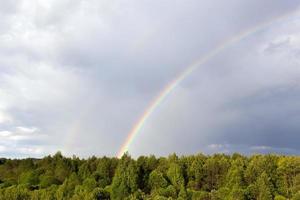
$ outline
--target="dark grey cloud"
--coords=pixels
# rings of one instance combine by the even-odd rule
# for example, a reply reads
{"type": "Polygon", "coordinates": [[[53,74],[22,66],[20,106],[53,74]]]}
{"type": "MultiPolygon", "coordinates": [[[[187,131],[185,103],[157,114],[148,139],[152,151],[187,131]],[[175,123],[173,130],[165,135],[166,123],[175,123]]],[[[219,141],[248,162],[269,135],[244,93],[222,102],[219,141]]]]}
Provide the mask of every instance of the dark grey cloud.
{"type": "Polygon", "coordinates": [[[165,154],[169,152],[194,153],[199,151],[212,152],[232,152],[237,151],[245,153],[261,152],[263,153],[270,152],[294,154],[300,153],[296,142],[299,138],[299,108],[299,57],[295,56],[299,45],[298,33],[299,20],[292,23],[287,23],[281,26],[277,26],[256,34],[227,49],[222,53],[206,64],[182,83],[179,87],[154,114],[136,139],[132,146],[133,152],[152,152],[165,154]],[[283,41],[280,47],[271,45],[278,41],[283,41]],[[270,52],[269,47],[274,48],[270,52]],[[151,144],[156,144],[155,148],[151,144]]]}
{"type": "MultiPolygon", "coordinates": [[[[164,86],[192,62],[214,48],[227,38],[251,27],[297,9],[300,2],[291,0],[244,1],[232,0],[224,2],[216,1],[126,1],[97,0],[87,1],[81,0],[23,1],[6,1],[0,9],[1,22],[0,33],[0,131],[11,131],[18,127],[37,127],[42,135],[47,135],[47,140],[24,140],[15,144],[20,150],[14,151],[9,144],[0,148],[8,156],[44,155],[60,149],[69,154],[90,155],[115,155],[130,129],[148,105],[164,86]]],[[[187,153],[203,150],[208,152],[240,150],[244,147],[246,153],[258,149],[294,152],[298,150],[291,140],[295,139],[298,126],[284,120],[297,114],[296,110],[298,93],[291,85],[296,83],[299,75],[297,69],[299,50],[299,23],[276,28],[270,27],[221,53],[193,74],[178,87],[149,119],[130,150],[136,155],[143,153],[167,154],[173,151],[187,153]],[[288,135],[283,141],[282,136],[266,141],[268,137],[280,134],[286,131],[288,135]],[[264,121],[255,130],[255,138],[249,130],[260,121],[264,121]],[[278,87],[286,89],[278,93],[278,87]],[[263,93],[271,93],[262,99],[263,93]]]]}

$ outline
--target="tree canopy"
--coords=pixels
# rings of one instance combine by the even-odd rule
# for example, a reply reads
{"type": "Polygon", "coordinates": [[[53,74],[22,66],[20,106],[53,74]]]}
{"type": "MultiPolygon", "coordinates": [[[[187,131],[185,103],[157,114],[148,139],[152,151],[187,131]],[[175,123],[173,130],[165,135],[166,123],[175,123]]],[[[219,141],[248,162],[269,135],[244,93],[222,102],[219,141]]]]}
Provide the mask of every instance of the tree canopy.
{"type": "Polygon", "coordinates": [[[132,158],[128,153],[124,154],[122,158],[94,157],[86,159],[81,159],[75,156],[71,158],[65,157],[59,152],[54,155],[38,159],[29,158],[25,159],[0,159],[0,200],[25,200],[29,199],[40,200],[101,200],[105,199],[122,200],[137,200],[141,199],[154,200],[166,199],[195,200],[284,200],[290,199],[295,200],[300,199],[300,157],[296,156],[268,155],[262,155],[244,156],[239,154],[227,155],[223,154],[207,155],[200,154],[180,157],[173,153],[168,157],[142,156],[136,159],[132,158]]]}

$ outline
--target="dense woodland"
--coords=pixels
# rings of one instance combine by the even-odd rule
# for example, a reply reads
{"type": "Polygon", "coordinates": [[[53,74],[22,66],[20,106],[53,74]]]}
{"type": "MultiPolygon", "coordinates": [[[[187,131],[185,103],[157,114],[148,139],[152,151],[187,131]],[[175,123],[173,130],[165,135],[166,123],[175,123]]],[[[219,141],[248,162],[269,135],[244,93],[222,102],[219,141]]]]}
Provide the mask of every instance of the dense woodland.
{"type": "Polygon", "coordinates": [[[287,199],[300,200],[300,157],[292,156],[264,155],[243,156],[238,154],[229,155],[219,154],[208,156],[201,154],[179,157],[174,154],[166,157],[142,156],[136,159],[131,158],[127,153],[121,159],[104,157],[100,158],[92,157],[88,159],[79,159],[78,157],[66,158],[58,152],[54,155],[45,157],[41,159],[0,159],[0,200],[21,200],[34,199],[51,200],[70,199],[74,200],[111,199],[119,200],[124,199],[151,199],[155,200],[172,199],[211,200],[282,200],[287,199]]]}

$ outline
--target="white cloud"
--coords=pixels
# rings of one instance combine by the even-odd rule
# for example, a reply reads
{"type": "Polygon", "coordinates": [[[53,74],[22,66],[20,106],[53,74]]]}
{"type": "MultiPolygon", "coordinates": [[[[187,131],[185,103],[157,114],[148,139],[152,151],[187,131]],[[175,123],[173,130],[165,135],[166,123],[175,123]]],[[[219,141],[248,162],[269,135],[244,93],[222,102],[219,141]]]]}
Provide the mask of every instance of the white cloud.
{"type": "Polygon", "coordinates": [[[0,131],[0,152],[1,152],[14,157],[24,157],[33,155],[38,156],[49,153],[50,149],[48,145],[45,145],[45,141],[46,141],[48,137],[44,134],[41,133],[38,128],[34,127],[16,127],[11,130],[12,131],[4,130],[5,131],[0,131]]]}
{"type": "Polygon", "coordinates": [[[211,144],[207,146],[209,147],[207,148],[210,148],[216,150],[221,149],[227,146],[223,144],[211,144]]]}
{"type": "Polygon", "coordinates": [[[1,145],[0,146],[0,152],[3,153],[7,151],[7,148],[5,146],[1,145]]]}
{"type": "Polygon", "coordinates": [[[0,137],[2,141],[1,142],[21,141],[24,140],[37,140],[45,137],[46,135],[40,133],[38,128],[34,127],[17,127],[13,129],[15,130],[10,131],[6,130],[4,131],[0,131],[0,137]]]}
{"type": "Polygon", "coordinates": [[[45,153],[44,150],[44,148],[40,147],[19,147],[21,148],[18,148],[15,150],[21,154],[30,155],[40,155],[45,153]]]}
{"type": "Polygon", "coordinates": [[[0,110],[0,124],[7,123],[11,123],[13,121],[11,117],[6,113],[0,110]]]}
{"type": "Polygon", "coordinates": [[[0,145],[0,151],[2,154],[6,154],[12,156],[10,157],[15,157],[19,158],[24,157],[30,157],[37,156],[39,157],[45,154],[46,153],[43,147],[37,146],[22,146],[18,147],[10,146],[0,145]]]}
{"type": "Polygon", "coordinates": [[[269,146],[253,146],[251,147],[250,148],[255,151],[258,150],[270,150],[273,148],[269,146]]]}
{"type": "Polygon", "coordinates": [[[12,134],[13,136],[13,133],[9,131],[0,131],[0,137],[6,138],[11,136],[12,134]]]}
{"type": "Polygon", "coordinates": [[[30,134],[38,131],[38,128],[34,127],[16,127],[16,131],[21,133],[30,134]]]}

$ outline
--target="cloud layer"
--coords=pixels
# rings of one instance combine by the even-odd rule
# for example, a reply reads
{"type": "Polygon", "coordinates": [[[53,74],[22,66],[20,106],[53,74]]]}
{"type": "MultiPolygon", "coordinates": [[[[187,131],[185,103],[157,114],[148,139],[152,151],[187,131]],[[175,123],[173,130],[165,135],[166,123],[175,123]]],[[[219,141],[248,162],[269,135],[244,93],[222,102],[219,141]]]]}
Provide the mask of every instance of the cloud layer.
{"type": "MultiPolygon", "coordinates": [[[[262,2],[257,0],[245,1],[232,0],[224,2],[216,1],[144,1],[131,1],[103,0],[99,1],[71,0],[32,1],[12,0],[1,4],[0,14],[0,155],[13,157],[34,156],[41,156],[60,150],[69,155],[76,154],[81,156],[100,155],[115,155],[131,128],[152,100],[166,84],[195,60],[214,48],[224,40],[244,30],[293,11],[300,6],[300,2],[290,0],[286,1],[269,0],[262,2]]],[[[226,49],[186,79],[160,106],[145,125],[130,147],[130,152],[135,155],[155,153],[162,156],[171,152],[188,153],[203,151],[208,153],[240,151],[245,153],[260,152],[298,153],[300,149],[295,142],[299,139],[299,82],[300,74],[299,67],[300,23],[297,19],[300,15],[294,14],[278,24],[267,28],[226,49]]]]}

